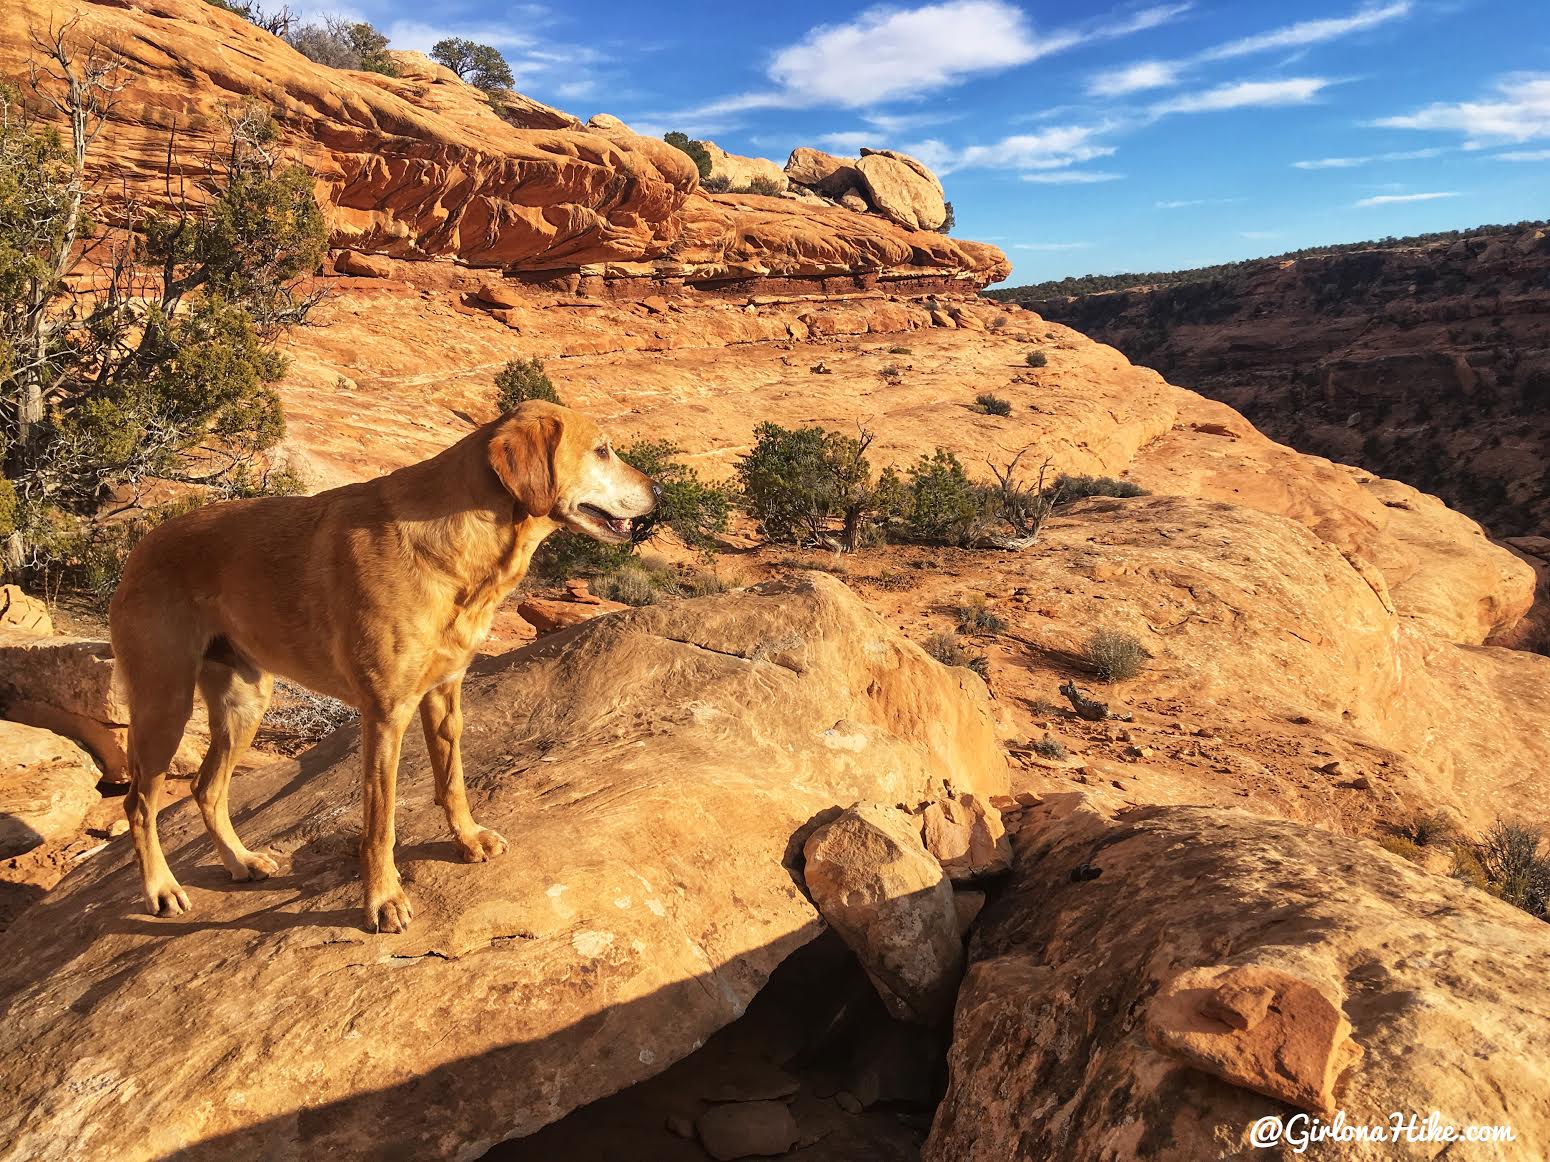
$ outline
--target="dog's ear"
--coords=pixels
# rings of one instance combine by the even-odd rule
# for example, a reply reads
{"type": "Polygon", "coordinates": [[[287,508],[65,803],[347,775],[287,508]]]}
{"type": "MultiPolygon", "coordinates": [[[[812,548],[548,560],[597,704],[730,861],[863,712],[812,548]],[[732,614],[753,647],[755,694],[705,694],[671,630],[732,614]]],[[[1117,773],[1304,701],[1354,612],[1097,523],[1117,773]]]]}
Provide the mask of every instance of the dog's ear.
{"type": "Polygon", "coordinates": [[[510,418],[499,428],[489,444],[489,464],[507,490],[530,517],[547,516],[557,502],[554,457],[561,438],[562,424],[558,416],[544,415],[530,418],[510,418]]]}

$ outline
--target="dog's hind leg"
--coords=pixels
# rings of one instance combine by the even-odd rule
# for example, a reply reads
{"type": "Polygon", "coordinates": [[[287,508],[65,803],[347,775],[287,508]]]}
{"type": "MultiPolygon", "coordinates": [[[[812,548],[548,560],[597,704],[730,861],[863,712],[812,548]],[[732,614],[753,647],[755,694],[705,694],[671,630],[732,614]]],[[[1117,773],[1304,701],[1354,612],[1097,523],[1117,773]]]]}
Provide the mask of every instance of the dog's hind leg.
{"type": "Polygon", "coordinates": [[[210,746],[202,762],[192,791],[216,846],[222,863],[235,880],[263,879],[278,872],[278,865],[269,855],[247,849],[235,832],[229,816],[228,794],[233,767],[251,742],[269,702],[273,686],[273,677],[240,659],[218,660],[206,657],[197,680],[209,712],[210,746]]]}
{"type": "MultiPolygon", "coordinates": [[[[171,873],[161,847],[157,829],[159,798],[165,774],[176,752],[192,709],[194,676],[191,664],[185,674],[169,667],[126,674],[130,711],[128,761],[131,784],[125,800],[125,813],[140,866],[144,899],[151,914],[177,915],[190,909],[189,897],[171,873]]],[[[117,650],[117,662],[121,670],[135,670],[117,650]]]]}
{"type": "Polygon", "coordinates": [[[507,848],[507,841],[496,832],[483,828],[473,819],[467,802],[460,746],[462,728],[461,679],[435,687],[425,694],[420,704],[420,716],[435,780],[435,799],[443,808],[463,859],[467,862],[482,862],[502,854],[507,848]]]}

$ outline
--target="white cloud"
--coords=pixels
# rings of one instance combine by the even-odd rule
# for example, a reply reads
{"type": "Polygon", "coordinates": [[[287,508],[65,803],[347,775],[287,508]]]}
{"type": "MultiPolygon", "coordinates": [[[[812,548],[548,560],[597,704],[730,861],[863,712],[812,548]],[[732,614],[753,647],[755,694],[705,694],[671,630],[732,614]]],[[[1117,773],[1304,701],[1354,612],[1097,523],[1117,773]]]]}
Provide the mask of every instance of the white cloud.
{"type": "Polygon", "coordinates": [[[1310,101],[1332,82],[1328,78],[1299,77],[1273,81],[1249,81],[1224,85],[1200,92],[1189,93],[1152,106],[1153,114],[1212,112],[1249,107],[1261,107],[1300,104],[1310,101]]]}
{"type": "Polygon", "coordinates": [[[1097,73],[1088,81],[1087,90],[1091,95],[1111,97],[1178,84],[1193,65],[1242,57],[1275,50],[1304,48],[1340,39],[1408,15],[1414,6],[1407,0],[1397,0],[1391,3],[1366,6],[1347,16],[1303,21],[1266,32],[1213,46],[1191,56],[1173,60],[1150,60],[1097,73]]]}
{"type": "Polygon", "coordinates": [[[1377,195],[1361,199],[1353,204],[1357,207],[1367,207],[1427,201],[1461,196],[1459,192],[1451,191],[1449,192],[1428,192],[1422,193],[1377,195]]]}
{"type": "Polygon", "coordinates": [[[1413,6],[1407,0],[1394,3],[1364,8],[1348,16],[1303,21],[1264,33],[1225,43],[1204,51],[1195,59],[1205,61],[1228,59],[1269,51],[1304,47],[1339,39],[1407,15],[1413,6]]]}
{"type": "Polygon", "coordinates": [[[1516,162],[1527,162],[1550,161],[1550,148],[1541,150],[1532,150],[1510,151],[1492,155],[1497,160],[1516,162]]]}
{"type": "Polygon", "coordinates": [[[1090,248],[1092,243],[1084,241],[1080,242],[1034,243],[1016,243],[1011,247],[1017,250],[1047,252],[1053,252],[1072,251],[1090,248]]]}
{"type": "Polygon", "coordinates": [[[440,26],[414,20],[397,20],[383,29],[393,48],[428,53],[437,41],[454,35],[500,49],[514,73],[516,90],[527,92],[542,90],[545,96],[562,99],[576,99],[591,95],[599,85],[591,70],[609,61],[608,55],[586,45],[563,43],[512,31],[509,26],[494,24],[440,26]]]}
{"type": "Polygon", "coordinates": [[[1107,130],[1106,126],[1073,126],[1054,127],[1034,133],[1012,135],[992,144],[969,146],[957,151],[943,168],[946,172],[966,168],[1000,168],[1026,170],[1045,170],[1060,169],[1112,155],[1116,147],[1098,143],[1096,138],[1107,130]]]}
{"type": "Polygon", "coordinates": [[[1350,157],[1330,157],[1319,159],[1297,161],[1292,163],[1293,168],[1308,170],[1351,168],[1367,165],[1371,163],[1426,159],[1438,156],[1444,152],[1440,147],[1408,151],[1398,151],[1366,156],[1350,157]]]}
{"type": "Polygon", "coordinates": [[[1118,20],[1037,33],[1021,8],[1007,0],[942,0],[916,7],[873,7],[848,22],[813,27],[802,39],[775,52],[766,73],[773,87],[725,97],[680,114],[681,118],[724,115],[761,108],[826,106],[861,109],[899,100],[912,100],[981,75],[1003,71],[1088,42],[1120,37],[1165,23],[1191,7],[1186,3],[1155,6],[1118,20]]]}
{"type": "Polygon", "coordinates": [[[1379,127],[1440,131],[1454,131],[1465,134],[1465,148],[1479,148],[1488,142],[1505,141],[1520,142],[1550,137],[1550,74],[1516,74],[1497,81],[1492,97],[1478,101],[1457,103],[1434,103],[1412,114],[1381,119],[1374,123],[1379,127]]]}
{"type": "Polygon", "coordinates": [[[849,131],[831,133],[817,137],[817,142],[823,149],[837,153],[854,155],[863,147],[876,147],[880,136],[874,131],[849,131]]]}
{"type": "Polygon", "coordinates": [[[1157,209],[1177,209],[1213,205],[1218,205],[1240,203],[1246,199],[1240,197],[1229,197],[1225,198],[1203,198],[1159,201],[1154,204],[1157,209]]]}
{"type": "Polygon", "coordinates": [[[1088,93],[1095,96],[1113,97],[1156,88],[1166,87],[1176,84],[1183,67],[1179,62],[1159,61],[1142,61],[1131,65],[1098,73],[1089,79],[1087,86],[1088,93]]]}
{"type": "Polygon", "coordinates": [[[1028,173],[1021,175],[1021,181],[1044,184],[1087,184],[1121,180],[1125,175],[1111,172],[1071,170],[1055,170],[1053,171],[1028,173]]]}

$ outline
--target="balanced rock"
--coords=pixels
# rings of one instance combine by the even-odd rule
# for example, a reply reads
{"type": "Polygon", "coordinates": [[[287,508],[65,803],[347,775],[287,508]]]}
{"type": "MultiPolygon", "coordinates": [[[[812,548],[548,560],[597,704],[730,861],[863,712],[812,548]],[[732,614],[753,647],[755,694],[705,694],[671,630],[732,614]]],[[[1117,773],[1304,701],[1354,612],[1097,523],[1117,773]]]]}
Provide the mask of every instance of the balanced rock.
{"type": "Polygon", "coordinates": [[[186,798],[162,811],[162,845],[192,899],[192,912],[172,919],[144,916],[130,845],[109,845],[0,936],[0,1154],[40,1161],[319,1157],[472,1158],[669,1067],[739,1016],[781,960],[823,930],[819,914],[791,877],[816,815],[861,798],[919,802],[942,797],[946,783],[986,795],[1005,794],[1008,779],[988,698],[979,679],[935,662],[829,575],[812,574],[725,594],[630,610],[475,666],[462,689],[468,793],[477,819],[514,841],[507,856],[470,866],[457,858],[418,734],[407,740],[397,791],[398,861],[416,912],[408,932],[380,936],[361,929],[356,865],[362,796],[358,730],[347,727],[302,756],[243,773],[232,786],[233,818],[245,844],[277,853],[282,875],[235,885],[217,864],[196,804],[186,798]]]}
{"type": "Polygon", "coordinates": [[[856,164],[869,202],[881,214],[900,225],[910,229],[937,230],[946,222],[946,208],[940,184],[923,164],[901,154],[876,152],[865,152],[856,164]]]}
{"type": "Polygon", "coordinates": [[[79,831],[88,810],[100,800],[96,789],[100,776],[90,757],[69,740],[42,729],[0,719],[0,859],[20,854],[44,843],[70,838],[79,831]]]}
{"type": "Polygon", "coordinates": [[[899,1019],[930,1025],[941,1023],[950,1012],[964,962],[951,886],[938,862],[923,848],[918,819],[897,809],[873,803],[858,803],[810,835],[804,848],[806,885],[824,918],[856,954],[892,1015],[899,1019]]]}
{"type": "MultiPolygon", "coordinates": [[[[1431,874],[1365,840],[1218,807],[1152,806],[1107,815],[1079,795],[1062,793],[1029,810],[1014,838],[1017,866],[996,904],[976,925],[954,1019],[949,1085],[923,1154],[925,1162],[999,1162],[1015,1156],[1083,1161],[1142,1156],[1164,1162],[1256,1155],[1248,1135],[1257,1119],[1303,1109],[1342,1109],[1350,1125],[1389,1124],[1394,1112],[1439,1113],[1443,1124],[1512,1125],[1512,1150],[1481,1157],[1550,1157],[1550,1002],[1550,926],[1476,888],[1431,874]]],[[[1328,1142],[1309,1156],[1344,1160],[1394,1157],[1392,1145],[1328,1142]]]]}

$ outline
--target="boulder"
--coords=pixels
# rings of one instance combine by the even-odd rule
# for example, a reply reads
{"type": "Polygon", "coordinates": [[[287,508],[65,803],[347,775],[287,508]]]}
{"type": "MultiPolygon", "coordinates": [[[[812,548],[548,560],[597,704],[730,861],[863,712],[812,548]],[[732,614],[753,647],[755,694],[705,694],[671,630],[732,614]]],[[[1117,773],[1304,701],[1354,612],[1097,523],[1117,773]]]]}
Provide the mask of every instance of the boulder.
{"type": "Polygon", "coordinates": [[[517,604],[517,614],[536,629],[541,635],[568,628],[604,614],[625,611],[633,607],[627,604],[598,597],[587,591],[585,582],[580,582],[580,592],[572,590],[565,599],[525,598],[517,604]]]}
{"type": "Polygon", "coordinates": [[[0,630],[45,635],[53,634],[53,623],[46,604],[42,601],[24,592],[20,587],[13,584],[0,585],[0,630]]]}
{"type": "Polygon", "coordinates": [[[949,1015],[964,962],[951,886],[939,865],[922,845],[918,819],[895,808],[872,803],[858,803],[813,833],[804,846],[804,881],[824,918],[856,954],[893,1017],[928,1025],[940,1024],[949,1015]]]}
{"type": "Polygon", "coordinates": [[[345,249],[338,253],[334,261],[334,268],[340,274],[358,277],[381,278],[390,278],[394,276],[393,262],[381,256],[345,249]]]}
{"type": "MultiPolygon", "coordinates": [[[[1222,808],[1155,806],[1105,814],[1080,795],[1061,793],[1030,810],[1014,836],[1016,864],[1011,881],[976,924],[953,1025],[949,1086],[922,1156],[928,1162],[998,1162],[1015,1156],[1086,1161],[1134,1156],[1171,1162],[1252,1154],[1249,1130],[1261,1118],[1338,1108],[1350,1125],[1390,1124],[1394,1112],[1455,1124],[1512,1125],[1512,1149],[1480,1157],[1537,1158],[1550,1153],[1550,1002],[1550,926],[1475,888],[1431,874],[1365,840],[1222,808]]],[[[1308,1155],[1328,1159],[1395,1158],[1392,1143],[1325,1142],[1308,1155]]]]}
{"type": "Polygon", "coordinates": [[[712,142],[707,141],[703,143],[711,159],[710,177],[727,180],[732,191],[747,189],[756,179],[772,183],[778,192],[786,190],[789,184],[786,172],[775,162],[764,158],[748,157],[731,154],[712,142]]]}
{"type": "Polygon", "coordinates": [[[482,303],[499,308],[516,308],[526,305],[526,301],[517,288],[506,282],[487,281],[481,284],[476,292],[477,299],[482,303]]]}
{"type": "Polygon", "coordinates": [[[41,844],[70,838],[79,832],[88,810],[99,801],[97,770],[89,756],[69,740],[42,729],[0,720],[0,858],[15,856],[41,844]]]}
{"type": "Polygon", "coordinates": [[[791,152],[783,169],[790,182],[827,194],[836,196],[855,186],[859,180],[854,161],[807,147],[798,147],[791,152]]]}
{"type": "MultiPolygon", "coordinates": [[[[64,636],[42,636],[34,633],[0,628],[0,717],[60,734],[80,744],[95,758],[105,780],[126,781],[128,709],[115,682],[111,646],[104,641],[64,636]]],[[[196,769],[208,743],[208,718],[201,703],[197,705],[174,763],[174,772],[185,773],[196,769]]]]}
{"type": "Polygon", "coordinates": [[[921,163],[898,153],[865,152],[856,164],[869,202],[881,214],[900,225],[910,229],[937,230],[946,222],[946,208],[940,184],[921,163]]]}
{"type": "Polygon", "coordinates": [[[1011,849],[999,811],[980,796],[965,794],[927,805],[921,815],[922,837],[926,848],[953,881],[961,883],[1006,873],[1011,868],[1011,849]]]}
{"type": "Polygon", "coordinates": [[[172,919],[143,916],[130,845],[109,845],[0,937],[0,1139],[15,1158],[54,1160],[339,1156],[476,1158],[501,1139],[528,1134],[575,1108],[660,1072],[739,1016],[779,962],[822,930],[818,913],[797,885],[801,846],[820,815],[861,798],[922,803],[954,789],[1003,794],[1008,780],[986,692],[976,676],[932,661],[831,576],[814,574],[707,598],[654,605],[594,621],[473,668],[463,688],[463,757],[475,816],[515,841],[510,855],[474,866],[457,860],[416,730],[406,742],[398,788],[398,861],[417,914],[407,933],[380,936],[361,930],[355,860],[361,814],[358,731],[349,726],[304,755],[243,774],[233,785],[233,818],[245,843],[277,853],[280,876],[236,885],[216,863],[195,804],[184,799],[162,812],[162,844],[192,898],[193,912],[172,919]]]}
{"type": "Polygon", "coordinates": [[[785,1102],[765,1100],[733,1103],[714,1106],[700,1115],[695,1124],[700,1141],[708,1154],[719,1162],[748,1157],[766,1157],[784,1154],[796,1144],[800,1133],[795,1120],[785,1102]]]}
{"type": "Polygon", "coordinates": [[[871,206],[858,188],[853,187],[840,194],[837,200],[842,207],[855,213],[865,214],[871,212],[871,206]]]}

